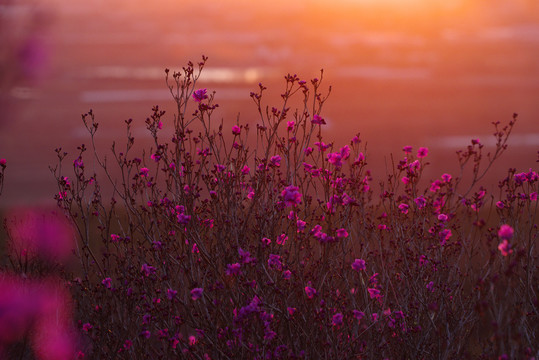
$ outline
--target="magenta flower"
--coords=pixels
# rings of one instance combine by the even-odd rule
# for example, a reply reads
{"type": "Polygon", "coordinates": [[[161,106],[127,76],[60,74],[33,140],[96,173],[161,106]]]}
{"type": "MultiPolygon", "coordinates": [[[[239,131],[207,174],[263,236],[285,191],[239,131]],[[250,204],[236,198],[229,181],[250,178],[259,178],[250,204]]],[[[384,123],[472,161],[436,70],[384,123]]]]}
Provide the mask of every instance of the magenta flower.
{"type": "Polygon", "coordinates": [[[196,102],[200,102],[203,100],[208,99],[207,93],[207,89],[205,87],[204,89],[200,89],[195,91],[194,90],[193,97],[196,102]]]}
{"type": "Polygon", "coordinates": [[[276,270],[281,271],[282,267],[282,264],[280,260],[281,257],[279,255],[271,254],[269,255],[268,264],[269,268],[272,269],[276,270]]]}
{"type": "Polygon", "coordinates": [[[418,207],[420,209],[425,207],[427,203],[426,199],[422,196],[420,196],[415,199],[414,200],[414,201],[418,207]]]}
{"type": "Polygon", "coordinates": [[[361,311],[355,309],[353,310],[352,311],[353,317],[359,321],[360,320],[365,316],[365,313],[361,311]]]}
{"type": "Polygon", "coordinates": [[[177,293],[177,291],[169,288],[168,290],[167,288],[167,296],[169,300],[171,300],[176,297],[177,293]]]}
{"type": "Polygon", "coordinates": [[[316,114],[312,117],[314,118],[310,121],[314,124],[322,125],[326,124],[325,120],[320,116],[317,114],[316,114]]]}
{"type": "Polygon", "coordinates": [[[3,168],[5,168],[7,163],[6,159],[2,158],[1,160],[0,158],[0,166],[3,168]]]}
{"type": "Polygon", "coordinates": [[[83,331],[88,332],[94,327],[89,323],[84,323],[82,326],[83,331]]]}
{"type": "Polygon", "coordinates": [[[430,281],[426,286],[426,287],[429,291],[434,292],[434,285],[433,281],[430,281]]]}
{"type": "Polygon", "coordinates": [[[279,155],[275,155],[270,158],[270,165],[275,167],[279,167],[280,166],[281,158],[279,155]]]}
{"type": "Polygon", "coordinates": [[[145,167],[144,167],[140,169],[140,175],[143,177],[147,177],[149,172],[149,169],[145,167]]]}
{"type": "Polygon", "coordinates": [[[420,158],[426,157],[428,154],[428,148],[424,147],[420,147],[418,150],[417,157],[420,158]]]}
{"type": "Polygon", "coordinates": [[[342,313],[336,313],[332,318],[332,325],[337,327],[342,325],[343,323],[343,317],[342,313]]]}
{"type": "Polygon", "coordinates": [[[308,286],[305,287],[305,292],[309,299],[311,299],[315,296],[317,292],[316,289],[310,286],[310,282],[309,281],[308,286]]]}
{"type": "Polygon", "coordinates": [[[197,300],[202,297],[203,293],[203,288],[193,288],[191,291],[191,296],[192,300],[196,301],[197,300]]]}
{"type": "Polygon", "coordinates": [[[407,153],[407,154],[412,152],[412,147],[410,146],[404,146],[402,150],[403,150],[403,152],[407,153]]]}
{"type": "Polygon", "coordinates": [[[242,171],[241,169],[242,174],[246,175],[249,174],[250,170],[249,166],[245,165],[242,169],[242,171]]]}
{"type": "Polygon", "coordinates": [[[537,192],[534,192],[530,193],[530,200],[533,201],[537,201],[538,197],[538,196],[537,192]]]}
{"type": "Polygon", "coordinates": [[[236,263],[232,264],[227,264],[227,268],[225,272],[226,275],[228,276],[239,275],[241,270],[241,266],[239,263],[236,263]]]}
{"type": "Polygon", "coordinates": [[[240,127],[236,125],[235,124],[232,128],[232,133],[235,135],[240,135],[241,131],[240,127]]]}
{"type": "Polygon", "coordinates": [[[299,204],[300,204],[302,196],[300,192],[298,187],[290,185],[283,190],[281,194],[282,197],[285,202],[286,206],[295,206],[299,204]]]}
{"type": "Polygon", "coordinates": [[[295,313],[296,309],[296,308],[291,307],[287,307],[287,310],[290,316],[291,316],[295,313]]]}
{"type": "Polygon", "coordinates": [[[297,228],[297,232],[299,233],[305,230],[306,226],[306,222],[298,219],[296,223],[297,228]]]}
{"type": "Polygon", "coordinates": [[[282,275],[283,279],[289,280],[291,277],[291,272],[290,270],[287,270],[283,271],[282,275]]]}
{"type": "Polygon", "coordinates": [[[146,277],[147,277],[155,273],[156,270],[155,267],[152,266],[147,264],[143,264],[141,267],[141,272],[143,272],[146,277]]]}
{"type": "Polygon", "coordinates": [[[282,234],[277,237],[276,242],[279,246],[280,245],[284,246],[287,240],[288,240],[288,236],[286,234],[282,234]]]}
{"type": "Polygon", "coordinates": [[[401,210],[401,211],[403,214],[407,214],[408,213],[409,205],[402,203],[397,207],[401,210]]]}
{"type": "Polygon", "coordinates": [[[102,283],[106,288],[111,289],[112,285],[112,282],[110,278],[106,278],[102,280],[102,283]]]}
{"type": "Polygon", "coordinates": [[[355,259],[351,266],[353,270],[358,271],[365,270],[366,268],[366,262],[362,259],[355,259]]]}
{"type": "Polygon", "coordinates": [[[115,243],[120,241],[120,236],[116,234],[111,234],[110,237],[111,237],[111,241],[115,243]]]}
{"type": "Polygon", "coordinates": [[[498,235],[501,239],[506,240],[511,240],[513,236],[514,232],[513,228],[510,226],[506,224],[503,225],[502,224],[498,232],[498,235]]]}
{"type": "Polygon", "coordinates": [[[504,239],[498,246],[498,250],[501,252],[502,256],[507,256],[513,252],[513,251],[511,248],[511,246],[507,239],[504,239]]]}
{"type": "Polygon", "coordinates": [[[327,155],[327,161],[332,164],[336,167],[339,168],[343,165],[342,161],[342,157],[341,153],[337,152],[335,153],[331,153],[327,155]]]}
{"type": "Polygon", "coordinates": [[[443,214],[439,214],[438,216],[438,220],[442,222],[446,222],[448,220],[448,216],[442,213],[443,214]]]}
{"type": "Polygon", "coordinates": [[[293,131],[295,123],[294,121],[287,121],[287,130],[289,131],[293,131]]]}
{"type": "Polygon", "coordinates": [[[450,174],[446,173],[445,173],[442,176],[441,175],[442,179],[445,183],[449,183],[451,181],[452,177],[450,174]]]}
{"type": "Polygon", "coordinates": [[[410,183],[410,179],[408,177],[404,176],[401,178],[401,180],[405,185],[409,183],[410,183]]]}
{"type": "Polygon", "coordinates": [[[444,229],[440,231],[439,235],[440,239],[440,243],[442,246],[445,245],[446,241],[452,236],[452,234],[451,230],[447,229],[444,229]]]}
{"type": "Polygon", "coordinates": [[[337,237],[341,238],[345,238],[349,236],[348,232],[343,228],[339,229],[336,232],[337,237]]]}
{"type": "Polygon", "coordinates": [[[377,299],[381,297],[380,292],[380,290],[373,288],[368,288],[368,291],[371,299],[377,298],[375,299],[377,299]]]}

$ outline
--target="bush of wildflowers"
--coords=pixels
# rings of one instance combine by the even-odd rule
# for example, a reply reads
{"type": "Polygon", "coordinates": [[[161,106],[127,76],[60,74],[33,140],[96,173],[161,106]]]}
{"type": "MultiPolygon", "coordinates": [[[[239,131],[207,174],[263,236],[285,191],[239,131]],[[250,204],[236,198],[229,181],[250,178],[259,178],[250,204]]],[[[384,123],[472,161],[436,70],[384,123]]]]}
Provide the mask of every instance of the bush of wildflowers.
{"type": "MultiPolygon", "coordinates": [[[[458,175],[445,173],[427,183],[421,177],[427,164],[428,149],[407,147],[385,180],[376,185],[367,166],[367,154],[359,133],[342,147],[324,142],[322,109],[328,94],[321,93],[322,78],[306,82],[294,75],[286,75],[281,105],[272,107],[263,103],[264,85],[250,95],[260,115],[256,127],[238,122],[228,129],[222,122],[213,125],[214,95],[196,85],[205,64],[205,57],[196,65],[190,63],[179,72],[166,71],[167,85],[177,105],[177,113],[170,119],[156,105],[145,124],[152,137],[152,148],[136,154],[135,139],[131,133],[132,120],[126,120],[127,138],[124,148],[112,145],[112,157],[104,158],[93,146],[98,126],[92,110],[81,117],[90,134],[91,148],[81,145],[74,157],[57,148],[59,163],[53,170],[59,186],[57,204],[76,229],[78,269],[68,271],[56,264],[53,270],[63,275],[73,300],[74,326],[79,329],[73,345],[79,358],[160,359],[178,358],[199,359],[374,359],[535,358],[539,357],[537,239],[538,172],[510,169],[493,194],[480,185],[488,169],[505,150],[516,116],[505,126],[495,123],[496,148],[486,156],[481,142],[474,138],[466,149],[457,153],[461,171],[458,175]],[[161,135],[166,127],[172,130],[172,139],[161,135]],[[90,162],[95,162],[101,171],[90,171],[90,162]]],[[[12,263],[10,271],[39,279],[43,264],[23,272],[19,263],[12,263]]],[[[15,340],[3,336],[4,319],[0,318],[0,340],[4,348],[15,340]]],[[[21,256],[20,248],[9,255],[14,259],[21,256]]],[[[18,237],[9,232],[12,243],[18,237]]]]}

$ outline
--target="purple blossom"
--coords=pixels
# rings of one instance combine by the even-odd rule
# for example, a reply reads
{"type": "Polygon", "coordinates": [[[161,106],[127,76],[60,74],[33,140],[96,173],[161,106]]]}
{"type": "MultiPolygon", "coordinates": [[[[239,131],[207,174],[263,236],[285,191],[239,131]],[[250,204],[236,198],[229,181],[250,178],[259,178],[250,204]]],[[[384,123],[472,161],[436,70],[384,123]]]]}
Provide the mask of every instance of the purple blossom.
{"type": "Polygon", "coordinates": [[[193,288],[190,293],[191,293],[191,299],[195,301],[202,297],[203,293],[203,288],[193,288]]]}
{"type": "Polygon", "coordinates": [[[193,97],[196,102],[200,102],[203,100],[208,99],[207,93],[207,89],[205,87],[204,89],[200,89],[195,91],[194,90],[193,97]]]}
{"type": "Polygon", "coordinates": [[[240,135],[241,131],[241,128],[239,126],[235,125],[232,128],[232,133],[235,135],[240,135]]]}
{"type": "Polygon", "coordinates": [[[365,270],[366,268],[366,262],[362,259],[355,259],[351,266],[353,270],[358,271],[365,270]]]}
{"type": "Polygon", "coordinates": [[[316,289],[310,286],[310,281],[307,286],[305,288],[305,292],[308,298],[311,299],[315,296],[317,292],[316,289]]]}
{"type": "Polygon", "coordinates": [[[336,313],[332,318],[332,325],[337,327],[342,325],[343,323],[343,317],[342,313],[336,313]]]}
{"type": "Polygon", "coordinates": [[[225,272],[226,275],[229,276],[239,275],[241,271],[241,266],[239,263],[236,263],[232,264],[227,264],[227,268],[225,272]]]}
{"type": "Polygon", "coordinates": [[[325,120],[320,116],[317,114],[315,114],[312,119],[311,122],[314,124],[322,125],[326,124],[325,120]]]}
{"type": "Polygon", "coordinates": [[[295,206],[301,203],[302,194],[299,192],[299,188],[295,186],[290,185],[283,190],[281,194],[286,205],[287,206],[295,206]]]}

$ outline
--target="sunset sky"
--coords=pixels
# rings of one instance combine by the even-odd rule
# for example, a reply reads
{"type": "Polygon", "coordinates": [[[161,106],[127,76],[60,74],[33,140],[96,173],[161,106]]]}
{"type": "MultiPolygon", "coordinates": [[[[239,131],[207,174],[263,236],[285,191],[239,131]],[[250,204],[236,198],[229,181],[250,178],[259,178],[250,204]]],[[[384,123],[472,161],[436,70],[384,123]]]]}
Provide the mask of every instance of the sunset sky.
{"type": "MultiPolygon", "coordinates": [[[[0,7],[0,30],[4,40],[0,54],[1,67],[0,92],[4,111],[0,119],[0,157],[10,160],[6,186],[14,190],[0,198],[0,202],[31,201],[35,198],[50,199],[55,188],[47,166],[54,162],[54,147],[61,146],[72,151],[81,141],[87,141],[79,115],[93,108],[102,126],[101,137],[105,152],[112,141],[124,135],[123,120],[132,117],[138,125],[137,133],[144,137],[143,121],[156,103],[172,113],[174,107],[164,83],[164,68],[179,69],[189,60],[198,61],[203,53],[210,58],[199,85],[215,91],[221,106],[218,115],[231,124],[239,114],[244,122],[255,122],[256,116],[249,94],[262,81],[268,88],[268,103],[275,104],[283,85],[282,77],[290,72],[308,80],[319,75],[323,67],[326,86],[332,85],[333,91],[324,110],[329,123],[327,136],[340,144],[347,142],[349,135],[359,131],[369,144],[372,167],[383,173],[389,153],[398,154],[403,145],[428,146],[433,162],[455,163],[455,149],[465,147],[471,137],[481,137],[490,145],[491,121],[509,121],[514,111],[520,114],[511,149],[498,171],[499,176],[509,166],[528,168],[534,166],[539,142],[539,10],[535,0],[476,0],[472,1],[398,0],[351,0],[197,1],[163,0],[151,2],[139,0],[39,1],[18,1],[0,7]],[[24,187],[36,190],[21,194],[24,187]]],[[[431,176],[439,176],[434,167],[431,176]]]]}

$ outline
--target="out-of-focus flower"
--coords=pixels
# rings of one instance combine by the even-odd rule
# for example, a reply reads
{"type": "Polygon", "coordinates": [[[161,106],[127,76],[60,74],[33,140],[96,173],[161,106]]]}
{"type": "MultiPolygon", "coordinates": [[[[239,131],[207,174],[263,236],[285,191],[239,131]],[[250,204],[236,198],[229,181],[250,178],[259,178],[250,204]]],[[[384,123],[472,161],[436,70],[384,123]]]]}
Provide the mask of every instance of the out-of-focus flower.
{"type": "Polygon", "coordinates": [[[353,270],[358,271],[365,270],[366,268],[366,264],[364,260],[362,259],[355,259],[351,266],[353,270]]]}
{"type": "Polygon", "coordinates": [[[502,224],[498,232],[498,235],[501,239],[506,240],[511,240],[513,236],[514,232],[513,228],[509,225],[505,224],[503,226],[502,224]]]}
{"type": "Polygon", "coordinates": [[[202,297],[203,293],[203,288],[193,288],[191,291],[191,296],[192,300],[197,300],[202,297]]]}
{"type": "Polygon", "coordinates": [[[504,239],[498,246],[498,250],[501,252],[502,256],[507,256],[513,252],[513,251],[511,248],[511,246],[507,239],[504,239]]]}
{"type": "Polygon", "coordinates": [[[322,125],[326,124],[325,120],[320,116],[317,114],[315,114],[312,119],[311,121],[313,124],[322,125]]]}

